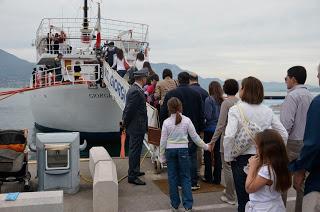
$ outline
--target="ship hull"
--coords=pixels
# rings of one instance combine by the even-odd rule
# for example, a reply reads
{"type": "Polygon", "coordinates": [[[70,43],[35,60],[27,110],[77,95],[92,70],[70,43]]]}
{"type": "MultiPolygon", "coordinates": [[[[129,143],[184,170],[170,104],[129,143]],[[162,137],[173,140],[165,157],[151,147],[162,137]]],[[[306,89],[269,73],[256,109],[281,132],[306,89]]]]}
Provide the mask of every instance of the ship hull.
{"type": "Polygon", "coordinates": [[[81,140],[86,139],[89,148],[96,145],[102,145],[106,147],[111,155],[118,156],[120,151],[120,140],[119,123],[121,120],[122,112],[116,103],[112,98],[107,88],[100,88],[99,85],[97,89],[88,89],[88,85],[84,84],[76,84],[74,85],[65,85],[46,87],[35,90],[30,94],[30,102],[35,122],[35,127],[43,132],[70,132],[75,131],[80,132],[80,136],[81,140]]]}

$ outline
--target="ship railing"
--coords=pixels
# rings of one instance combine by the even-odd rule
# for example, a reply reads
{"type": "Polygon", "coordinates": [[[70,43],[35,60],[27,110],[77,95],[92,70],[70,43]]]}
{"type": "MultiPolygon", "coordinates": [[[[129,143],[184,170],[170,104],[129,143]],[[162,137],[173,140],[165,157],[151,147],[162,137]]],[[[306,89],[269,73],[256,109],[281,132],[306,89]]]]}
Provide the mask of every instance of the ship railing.
{"type": "Polygon", "coordinates": [[[98,64],[81,64],[77,66],[81,67],[80,77],[76,79],[75,77],[74,66],[69,65],[64,69],[63,67],[59,67],[42,70],[38,70],[33,74],[32,75],[31,83],[32,87],[39,88],[44,87],[48,87],[56,85],[69,84],[81,84],[97,82],[100,78],[100,65],[98,64]]]}
{"type": "MultiPolygon", "coordinates": [[[[83,19],[79,18],[47,18],[42,20],[37,30],[35,45],[37,49],[37,57],[41,56],[44,53],[53,53],[58,51],[54,47],[53,42],[60,37],[63,42],[59,44],[64,50],[65,54],[69,54],[74,53],[75,50],[80,49],[93,49],[95,45],[97,32],[95,29],[97,18],[88,19],[89,27],[86,29],[82,29],[83,19]],[[88,39],[86,43],[83,41],[83,37],[86,33],[88,39]],[[55,37],[56,33],[58,37],[55,37]]],[[[101,28],[100,32],[101,36],[101,44],[112,41],[117,42],[126,42],[126,44],[131,43],[135,44],[136,43],[147,46],[148,34],[148,25],[139,23],[121,21],[101,18],[101,28]]]]}
{"type": "Polygon", "coordinates": [[[81,82],[97,82],[100,78],[101,73],[101,69],[100,64],[80,64],[78,65],[68,65],[66,66],[66,70],[67,80],[73,83],[73,84],[81,82]],[[80,67],[81,71],[79,72],[79,76],[76,76],[77,72],[73,71],[76,66],[80,67]]]}
{"type": "MultiPolygon", "coordinates": [[[[103,80],[107,87],[111,95],[121,110],[122,111],[124,110],[126,101],[126,96],[130,86],[126,79],[122,78],[117,72],[110,67],[108,63],[104,61],[103,64],[103,80]]],[[[149,126],[156,127],[160,127],[158,125],[158,112],[156,108],[147,103],[148,127],[149,126]]]]}
{"type": "Polygon", "coordinates": [[[61,69],[61,67],[57,67],[57,68],[46,69],[38,70],[33,74],[32,75],[32,83],[33,87],[39,88],[41,87],[45,87],[53,85],[60,83],[59,79],[63,77],[62,74],[55,74],[57,73],[57,69],[61,69]]]}

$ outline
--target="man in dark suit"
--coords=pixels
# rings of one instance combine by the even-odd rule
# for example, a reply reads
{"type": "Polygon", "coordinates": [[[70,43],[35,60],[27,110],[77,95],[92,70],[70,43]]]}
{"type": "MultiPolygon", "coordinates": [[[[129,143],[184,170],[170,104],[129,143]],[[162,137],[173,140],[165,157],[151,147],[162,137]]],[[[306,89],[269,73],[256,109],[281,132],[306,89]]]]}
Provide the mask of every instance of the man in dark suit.
{"type": "MultiPolygon", "coordinates": [[[[209,95],[207,91],[201,87],[198,81],[198,75],[195,73],[190,73],[190,87],[194,90],[198,92],[201,96],[203,105],[203,111],[205,111],[204,106],[205,108],[205,101],[206,99],[209,95]]],[[[200,175],[200,169],[203,156],[201,148],[197,147],[197,163],[198,161],[197,168],[197,173],[199,177],[200,175]]],[[[204,135],[200,135],[201,138],[204,139],[204,135]]]]}
{"type": "Polygon", "coordinates": [[[134,83],[127,92],[125,108],[123,112],[123,126],[126,130],[129,135],[129,159],[128,182],[137,185],[145,185],[147,184],[138,178],[146,173],[140,172],[140,159],[144,136],[147,131],[148,123],[147,111],[146,104],[146,99],[143,91],[143,87],[146,83],[147,78],[148,74],[148,70],[144,68],[134,73],[135,82],[134,83]]]}
{"type": "Polygon", "coordinates": [[[204,107],[204,105],[205,99],[209,96],[208,92],[200,86],[199,82],[198,81],[198,75],[195,73],[190,73],[190,87],[194,90],[198,92],[201,96],[203,104],[204,107]]]}
{"type": "MultiPolygon", "coordinates": [[[[172,97],[176,97],[182,102],[183,110],[183,115],[184,115],[190,118],[198,134],[202,134],[204,129],[204,114],[201,96],[198,92],[192,89],[189,84],[190,78],[189,73],[185,72],[181,72],[178,76],[178,80],[179,84],[177,88],[168,92],[165,97],[162,105],[160,111],[160,121],[162,126],[163,121],[168,117],[168,109],[167,104],[168,100],[172,97]]],[[[197,156],[196,152],[198,147],[193,142],[189,142],[189,152],[191,163],[191,174],[192,186],[193,190],[200,188],[198,184],[197,163],[197,156]]]]}

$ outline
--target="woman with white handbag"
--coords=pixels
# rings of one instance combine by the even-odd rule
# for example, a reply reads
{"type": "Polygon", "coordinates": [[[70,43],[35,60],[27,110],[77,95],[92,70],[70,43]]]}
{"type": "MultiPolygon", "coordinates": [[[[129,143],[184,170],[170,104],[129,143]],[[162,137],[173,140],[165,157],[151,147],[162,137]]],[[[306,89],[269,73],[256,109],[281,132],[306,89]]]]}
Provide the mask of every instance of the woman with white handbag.
{"type": "Polygon", "coordinates": [[[225,161],[231,163],[232,170],[238,202],[238,212],[244,212],[246,203],[249,201],[249,196],[245,189],[245,183],[247,175],[243,169],[248,163],[250,157],[256,154],[256,147],[254,141],[255,134],[266,129],[273,129],[279,132],[286,144],[288,135],[285,129],[279,120],[270,108],[262,104],[264,97],[264,93],[263,86],[260,80],[251,76],[242,80],[239,94],[241,101],[230,109],[228,115],[228,123],[226,127],[225,135],[223,140],[224,152],[224,157],[225,161]]]}

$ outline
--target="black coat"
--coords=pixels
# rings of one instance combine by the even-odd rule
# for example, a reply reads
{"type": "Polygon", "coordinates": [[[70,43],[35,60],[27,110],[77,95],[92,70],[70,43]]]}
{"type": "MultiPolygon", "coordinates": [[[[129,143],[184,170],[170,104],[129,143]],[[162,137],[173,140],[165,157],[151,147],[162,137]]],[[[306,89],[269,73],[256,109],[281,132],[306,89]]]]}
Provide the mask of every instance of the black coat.
{"type": "Polygon", "coordinates": [[[113,64],[114,55],[116,54],[116,47],[115,47],[111,49],[108,48],[106,51],[105,59],[107,63],[108,63],[111,68],[113,64]]]}
{"type": "Polygon", "coordinates": [[[126,99],[126,103],[125,108],[123,112],[123,124],[129,134],[143,134],[147,132],[148,121],[146,103],[146,99],[143,91],[137,84],[133,84],[130,88],[127,93],[126,99]]]}
{"type": "Polygon", "coordinates": [[[180,84],[177,88],[168,92],[165,97],[163,105],[161,106],[160,113],[160,117],[161,127],[162,125],[164,120],[169,116],[168,111],[167,104],[168,100],[172,97],[176,97],[182,102],[183,110],[183,115],[184,115],[190,118],[197,132],[203,131],[205,126],[205,122],[202,99],[199,93],[192,89],[189,85],[185,84],[180,84]]]}
{"type": "Polygon", "coordinates": [[[201,87],[198,83],[193,83],[195,84],[191,84],[190,87],[194,90],[198,92],[201,96],[203,104],[204,107],[205,100],[209,95],[207,91],[201,87]]]}

